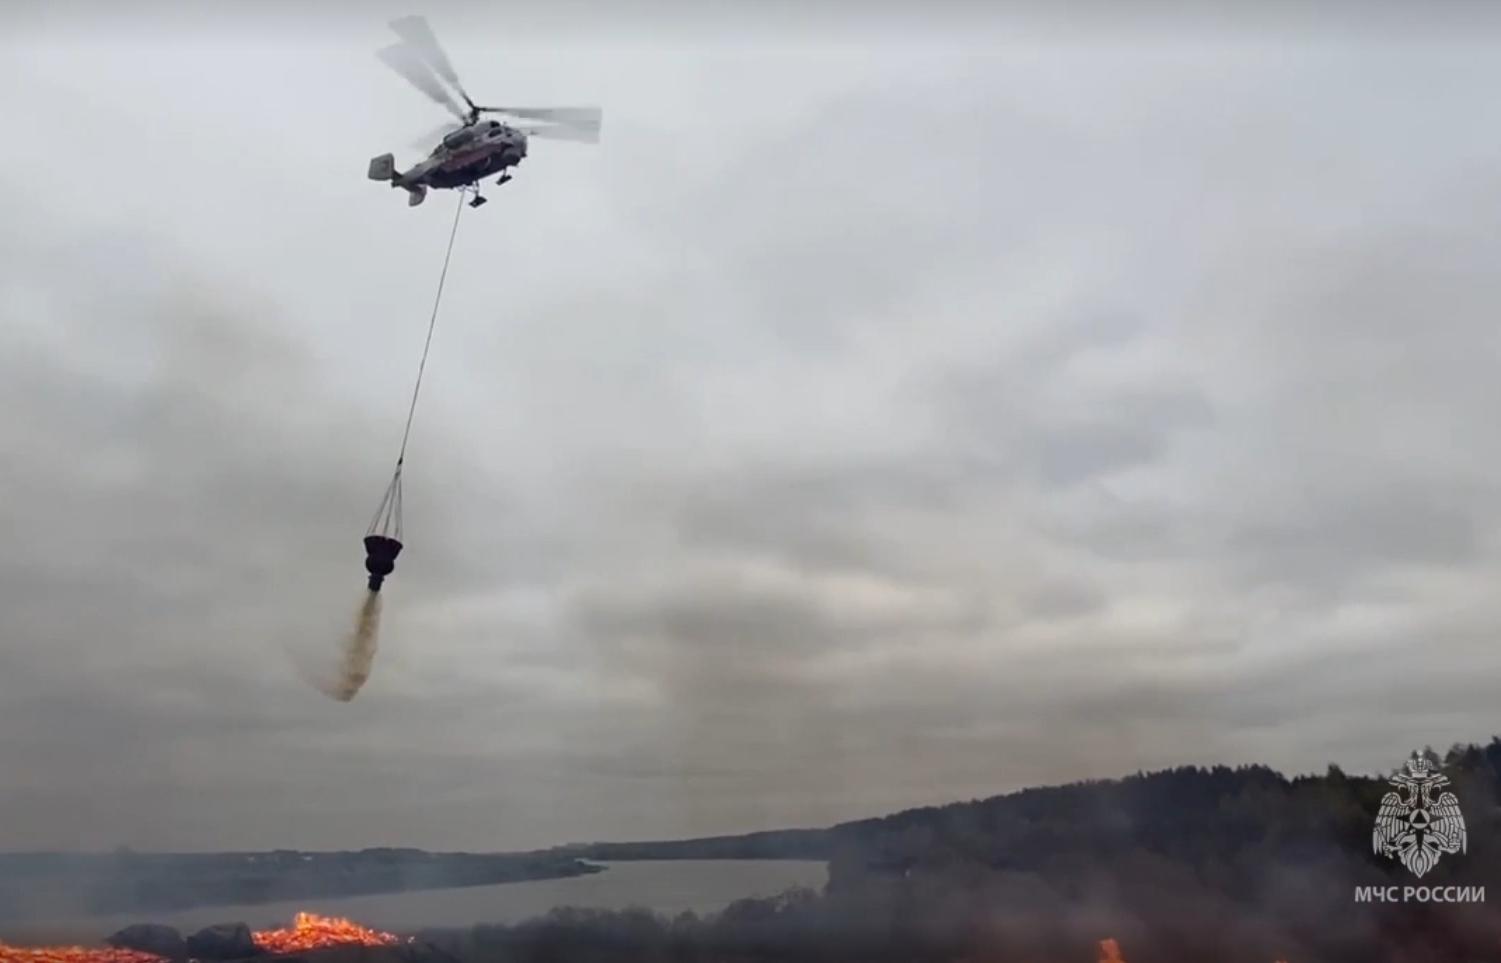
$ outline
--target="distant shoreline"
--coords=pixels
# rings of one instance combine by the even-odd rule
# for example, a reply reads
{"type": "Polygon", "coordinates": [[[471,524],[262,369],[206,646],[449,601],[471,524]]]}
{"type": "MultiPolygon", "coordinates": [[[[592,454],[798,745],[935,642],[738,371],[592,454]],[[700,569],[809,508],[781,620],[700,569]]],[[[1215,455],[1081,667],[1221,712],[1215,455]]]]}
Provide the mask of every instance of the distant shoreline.
{"type": "Polygon", "coordinates": [[[484,926],[513,926],[541,918],[560,907],[619,913],[635,906],[673,918],[685,912],[711,915],[744,898],[769,898],[788,889],[823,889],[829,869],[823,861],[722,860],[706,861],[667,860],[611,863],[601,872],[560,879],[519,880],[504,884],[370,894],[245,905],[199,907],[194,909],[63,918],[50,914],[16,922],[0,921],[0,943],[24,947],[76,945],[101,948],[109,935],[132,924],[149,923],[168,926],[185,935],[221,923],[244,923],[257,932],[289,926],[298,911],[348,919],[368,927],[405,936],[441,933],[454,937],[484,926]]]}
{"type": "Polygon", "coordinates": [[[410,848],[381,848],[346,851],[279,850],[188,853],[141,853],[124,849],[109,853],[23,852],[0,853],[0,922],[8,930],[34,921],[134,915],[143,920],[180,911],[465,888],[576,877],[604,872],[609,862],[701,860],[750,860],[827,861],[832,854],[833,831],[800,829],[686,840],[575,844],[521,853],[436,853],[410,848]]]}
{"type": "Polygon", "coordinates": [[[374,849],[345,852],[291,851],[185,854],[154,854],[123,851],[107,854],[19,853],[0,854],[0,922],[10,923],[41,919],[138,914],[142,916],[193,909],[471,887],[572,877],[604,872],[607,867],[580,857],[555,853],[496,854],[434,853],[410,849],[374,849]]]}

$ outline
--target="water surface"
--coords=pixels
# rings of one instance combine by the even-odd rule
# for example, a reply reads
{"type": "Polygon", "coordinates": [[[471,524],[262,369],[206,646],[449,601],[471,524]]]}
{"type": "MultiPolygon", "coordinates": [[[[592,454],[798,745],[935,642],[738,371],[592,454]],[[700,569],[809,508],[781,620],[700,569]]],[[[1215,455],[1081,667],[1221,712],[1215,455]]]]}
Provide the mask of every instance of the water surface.
{"type": "Polygon", "coordinates": [[[770,896],[798,886],[821,890],[828,878],[825,862],[764,860],[676,860],[603,863],[605,872],[559,879],[511,882],[496,885],[259,904],[26,923],[0,923],[0,940],[29,945],[62,942],[92,944],[129,923],[158,921],[187,932],[219,922],[245,922],[256,930],[285,926],[300,909],[349,919],[373,928],[405,933],[426,927],[467,927],[475,924],[516,922],[562,906],[613,909],[641,906],[669,916],[685,911],[712,913],[741,898],[770,896]]]}

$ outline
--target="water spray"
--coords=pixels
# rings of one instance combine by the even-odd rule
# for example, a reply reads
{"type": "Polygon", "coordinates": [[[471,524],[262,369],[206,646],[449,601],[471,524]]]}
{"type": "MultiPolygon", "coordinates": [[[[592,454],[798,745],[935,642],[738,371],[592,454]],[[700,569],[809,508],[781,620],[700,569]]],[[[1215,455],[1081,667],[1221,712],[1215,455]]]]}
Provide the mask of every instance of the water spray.
{"type": "Polygon", "coordinates": [[[416,407],[454,245],[459,218],[463,209],[461,194],[452,225],[427,332],[409,407],[395,470],[363,540],[368,593],[357,615],[355,626],[346,641],[338,682],[323,689],[332,697],[345,702],[352,700],[370,676],[378,638],[382,588],[385,580],[394,572],[396,559],[402,550],[402,478],[406,453],[416,407]]]}

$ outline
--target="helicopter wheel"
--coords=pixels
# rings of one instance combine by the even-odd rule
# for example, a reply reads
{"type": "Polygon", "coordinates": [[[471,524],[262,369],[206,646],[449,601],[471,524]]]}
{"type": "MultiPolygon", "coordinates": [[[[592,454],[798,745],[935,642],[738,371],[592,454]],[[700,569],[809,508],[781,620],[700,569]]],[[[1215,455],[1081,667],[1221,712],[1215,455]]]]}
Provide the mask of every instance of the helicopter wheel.
{"type": "Polygon", "coordinates": [[[486,203],[487,199],[481,196],[479,185],[472,183],[461,186],[459,189],[462,194],[472,194],[473,196],[469,203],[472,208],[476,208],[486,203]]]}

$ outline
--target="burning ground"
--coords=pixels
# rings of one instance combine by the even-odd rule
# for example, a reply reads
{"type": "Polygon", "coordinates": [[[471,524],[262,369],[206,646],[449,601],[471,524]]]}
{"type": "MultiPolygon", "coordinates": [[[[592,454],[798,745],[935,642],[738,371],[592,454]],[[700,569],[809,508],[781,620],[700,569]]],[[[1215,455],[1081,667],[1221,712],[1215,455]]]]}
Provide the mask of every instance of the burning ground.
{"type": "Polygon", "coordinates": [[[185,939],[173,929],[148,924],[126,929],[110,938],[108,948],[68,947],[23,948],[0,943],[0,963],[161,963],[165,960],[233,960],[268,956],[285,957],[295,954],[346,947],[394,947],[413,941],[364,927],[352,921],[302,912],[285,928],[253,932],[239,924],[210,927],[185,939]]]}
{"type": "MultiPolygon", "coordinates": [[[[179,945],[160,954],[116,946],[106,949],[75,947],[21,948],[0,944],[0,963],[166,963],[171,960],[316,959],[325,963],[381,963],[388,960],[392,963],[454,963],[455,957],[439,946],[370,929],[348,920],[301,912],[287,928],[251,933],[242,927],[220,926],[183,941],[175,931],[149,926],[135,927],[136,940],[177,940],[179,945]],[[245,955],[237,955],[234,947],[237,938],[244,942],[245,955]]],[[[662,958],[661,948],[617,942],[611,955],[602,944],[578,956],[564,950],[563,959],[606,957],[617,959],[637,958],[643,952],[653,958],[662,958]]],[[[557,958],[558,942],[545,940],[518,955],[493,948],[487,952],[476,946],[469,947],[469,954],[488,959],[513,958],[557,958]]],[[[1127,963],[1118,941],[1110,937],[1097,942],[1099,963],[1127,963]]],[[[541,927],[577,925],[580,921],[555,913],[554,922],[544,922],[541,927]]],[[[112,943],[132,942],[129,932],[114,936],[112,943]]],[[[691,948],[679,944],[669,958],[681,958],[681,951],[691,948]]]]}

